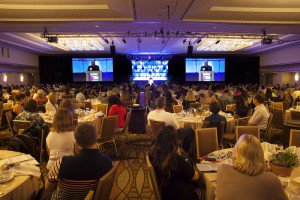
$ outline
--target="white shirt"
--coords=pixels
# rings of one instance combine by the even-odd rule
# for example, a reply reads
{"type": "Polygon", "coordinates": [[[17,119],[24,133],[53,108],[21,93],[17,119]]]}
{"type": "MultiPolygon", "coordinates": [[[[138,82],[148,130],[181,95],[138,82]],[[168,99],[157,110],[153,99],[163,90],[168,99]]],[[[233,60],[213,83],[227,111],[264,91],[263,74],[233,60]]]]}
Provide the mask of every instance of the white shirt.
{"type": "Polygon", "coordinates": [[[148,123],[150,126],[150,120],[158,121],[163,122],[165,122],[165,125],[168,126],[173,126],[176,130],[180,128],[180,125],[178,121],[177,121],[172,113],[167,112],[163,109],[159,110],[157,109],[153,111],[151,111],[148,115],[148,123]]]}
{"type": "Polygon", "coordinates": [[[85,95],[83,93],[79,92],[78,94],[77,92],[76,99],[76,100],[80,103],[86,100],[85,95]]]}
{"type": "Polygon", "coordinates": [[[50,101],[48,101],[45,106],[46,112],[49,113],[50,112],[55,113],[57,109],[57,105],[54,106],[50,101]]]}
{"type": "Polygon", "coordinates": [[[48,135],[46,139],[46,143],[50,153],[49,156],[49,160],[47,165],[47,169],[50,170],[51,166],[59,159],[64,156],[70,156],[74,155],[74,150],[75,140],[74,133],[73,131],[67,132],[53,132],[51,131],[48,135]]]}
{"type": "Polygon", "coordinates": [[[266,130],[268,124],[268,120],[270,115],[266,108],[262,103],[254,108],[254,112],[250,119],[249,120],[250,123],[254,124],[254,125],[259,127],[259,129],[264,130],[266,130]]]}

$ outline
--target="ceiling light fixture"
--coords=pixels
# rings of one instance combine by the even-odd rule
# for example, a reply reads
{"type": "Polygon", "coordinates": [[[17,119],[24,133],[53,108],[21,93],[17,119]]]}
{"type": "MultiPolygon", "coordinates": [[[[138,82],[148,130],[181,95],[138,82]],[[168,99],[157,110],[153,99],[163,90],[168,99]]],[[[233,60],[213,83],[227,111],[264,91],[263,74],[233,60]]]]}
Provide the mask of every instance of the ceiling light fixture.
{"type": "Polygon", "coordinates": [[[122,40],[125,45],[127,43],[124,37],[122,40]]]}
{"type": "Polygon", "coordinates": [[[221,39],[216,40],[215,38],[202,38],[202,41],[197,48],[197,51],[228,51],[228,52],[232,51],[236,51],[253,45],[254,43],[259,41],[260,40],[246,39],[235,39],[219,38],[221,39]],[[221,41],[217,44],[215,43],[219,40],[221,41]]]}
{"type": "Polygon", "coordinates": [[[105,38],[104,39],[105,43],[109,44],[109,40],[105,38]]]}
{"type": "Polygon", "coordinates": [[[183,42],[184,45],[186,43],[186,39],[184,39],[183,42]]]}
{"type": "Polygon", "coordinates": [[[215,43],[215,44],[219,44],[220,43],[220,39],[218,39],[215,43]]]}

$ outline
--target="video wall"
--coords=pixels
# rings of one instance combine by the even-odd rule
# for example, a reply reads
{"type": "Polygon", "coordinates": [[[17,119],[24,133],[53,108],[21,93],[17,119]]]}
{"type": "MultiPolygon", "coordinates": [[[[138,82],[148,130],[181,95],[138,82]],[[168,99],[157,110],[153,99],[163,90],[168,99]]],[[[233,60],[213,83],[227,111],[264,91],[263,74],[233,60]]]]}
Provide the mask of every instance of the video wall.
{"type": "Polygon", "coordinates": [[[167,80],[168,70],[168,60],[131,60],[132,64],[132,70],[133,80],[137,81],[142,80],[144,81],[149,79],[152,78],[152,80],[167,80]]]}
{"type": "Polygon", "coordinates": [[[225,81],[225,58],[186,58],[185,62],[186,70],[186,81],[225,81]]]}
{"type": "Polygon", "coordinates": [[[72,58],[72,65],[73,81],[76,82],[85,82],[83,81],[91,82],[112,81],[113,81],[113,58],[72,58]]]}

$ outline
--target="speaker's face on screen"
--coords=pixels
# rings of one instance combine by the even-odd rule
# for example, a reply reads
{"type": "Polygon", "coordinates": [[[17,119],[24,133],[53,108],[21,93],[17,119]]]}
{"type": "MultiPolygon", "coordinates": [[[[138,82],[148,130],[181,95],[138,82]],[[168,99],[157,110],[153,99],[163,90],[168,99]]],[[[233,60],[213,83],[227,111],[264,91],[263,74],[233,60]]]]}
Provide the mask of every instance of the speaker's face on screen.
{"type": "Polygon", "coordinates": [[[206,67],[208,65],[208,61],[205,61],[204,64],[206,67]]]}

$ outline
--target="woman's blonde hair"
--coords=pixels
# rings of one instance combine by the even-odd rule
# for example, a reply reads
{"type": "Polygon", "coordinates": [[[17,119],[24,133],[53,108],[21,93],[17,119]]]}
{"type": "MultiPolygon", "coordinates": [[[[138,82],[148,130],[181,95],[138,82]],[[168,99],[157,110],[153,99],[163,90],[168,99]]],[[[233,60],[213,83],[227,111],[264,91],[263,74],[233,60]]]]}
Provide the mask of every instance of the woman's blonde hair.
{"type": "Polygon", "coordinates": [[[234,156],[233,163],[233,168],[242,173],[250,176],[254,176],[259,174],[265,171],[265,165],[264,154],[263,150],[259,141],[255,136],[245,134],[241,136],[236,144],[233,149],[234,156]]]}
{"type": "Polygon", "coordinates": [[[48,97],[49,101],[54,105],[56,105],[57,97],[56,93],[52,92],[50,93],[49,93],[47,97],[48,97]]]}
{"type": "Polygon", "coordinates": [[[188,90],[186,97],[186,101],[192,101],[190,102],[195,101],[196,101],[195,95],[194,95],[192,90],[188,90]]]}
{"type": "Polygon", "coordinates": [[[70,110],[66,109],[60,109],[55,113],[52,128],[52,130],[56,132],[63,132],[72,131],[74,130],[74,126],[73,115],[70,110]]]}

